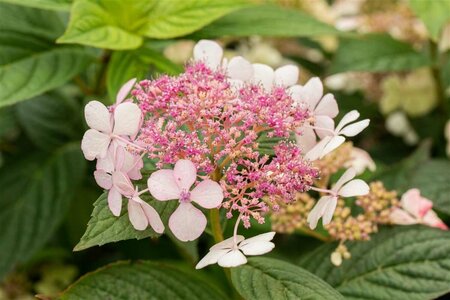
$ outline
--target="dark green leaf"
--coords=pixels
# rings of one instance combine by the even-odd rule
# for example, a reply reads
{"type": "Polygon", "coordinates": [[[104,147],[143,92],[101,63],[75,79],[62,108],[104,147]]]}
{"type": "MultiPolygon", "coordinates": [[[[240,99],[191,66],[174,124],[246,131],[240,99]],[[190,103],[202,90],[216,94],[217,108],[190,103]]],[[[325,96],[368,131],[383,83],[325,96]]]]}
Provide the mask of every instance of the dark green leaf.
{"type": "Polygon", "coordinates": [[[247,264],[231,270],[233,284],[239,293],[246,299],[324,299],[344,299],[339,293],[326,283],[319,278],[299,267],[289,263],[275,259],[258,257],[249,259],[247,264]]]}
{"type": "Polygon", "coordinates": [[[424,300],[433,299],[450,291],[450,233],[442,230],[420,226],[401,226],[394,228],[385,228],[379,233],[373,236],[369,242],[355,242],[346,244],[352,256],[350,260],[345,260],[340,267],[336,267],[330,263],[330,256],[337,245],[325,245],[303,258],[301,265],[326,281],[344,295],[346,299],[397,299],[424,300]]]}
{"type": "Polygon", "coordinates": [[[85,172],[85,161],[77,144],[67,145],[59,149],[49,157],[38,154],[25,158],[14,164],[7,164],[0,169],[0,229],[0,250],[2,258],[0,262],[0,278],[4,275],[9,269],[17,263],[25,261],[49,239],[64,215],[76,189],[85,172]]]}
{"type": "Polygon", "coordinates": [[[373,34],[355,38],[346,38],[342,39],[331,66],[330,73],[337,73],[351,71],[365,71],[376,72],[395,71],[410,70],[430,64],[430,59],[425,55],[414,50],[409,44],[395,40],[387,35],[373,34]]]}
{"type": "Polygon", "coordinates": [[[69,11],[71,6],[72,0],[0,0],[0,2],[4,2],[13,4],[18,5],[32,7],[36,8],[53,10],[62,11],[69,11]]]}
{"type": "Polygon", "coordinates": [[[168,299],[173,300],[180,299],[198,299],[213,300],[227,299],[225,295],[207,282],[203,280],[199,277],[175,267],[167,264],[143,261],[134,263],[126,262],[121,262],[110,265],[88,274],[83,277],[64,292],[60,299],[64,300],[77,299],[125,299],[129,300],[148,299],[168,299]]]}

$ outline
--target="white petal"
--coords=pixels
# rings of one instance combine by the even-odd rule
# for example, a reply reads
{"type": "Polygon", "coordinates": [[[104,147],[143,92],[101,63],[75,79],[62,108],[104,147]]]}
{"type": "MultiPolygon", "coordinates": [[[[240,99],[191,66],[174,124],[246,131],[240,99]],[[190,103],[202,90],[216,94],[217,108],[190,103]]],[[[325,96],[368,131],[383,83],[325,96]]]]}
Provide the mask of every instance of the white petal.
{"type": "Polygon", "coordinates": [[[114,127],[113,132],[118,135],[123,135],[132,136],[136,135],[139,130],[139,126],[141,121],[141,116],[142,114],[140,108],[136,104],[129,102],[125,102],[127,103],[122,103],[118,105],[115,109],[114,114],[114,127]]]}
{"type": "Polygon", "coordinates": [[[315,229],[317,225],[318,221],[323,215],[325,213],[326,207],[328,203],[333,197],[331,196],[324,196],[319,199],[319,200],[314,207],[310,212],[308,215],[307,219],[307,223],[308,223],[311,229],[315,229]]]}
{"type": "Polygon", "coordinates": [[[405,211],[399,208],[395,208],[391,213],[389,217],[391,222],[395,224],[404,225],[408,225],[417,224],[418,222],[418,220],[413,217],[405,211]]]}
{"type": "Polygon", "coordinates": [[[219,249],[214,251],[209,251],[197,264],[195,267],[196,269],[200,269],[205,267],[205,266],[217,263],[219,258],[220,258],[232,250],[228,249],[219,249]]]}
{"type": "Polygon", "coordinates": [[[343,127],[348,124],[358,119],[360,115],[358,111],[354,110],[353,110],[344,115],[344,116],[336,127],[335,132],[340,132],[343,127]]]}
{"type": "Polygon", "coordinates": [[[180,195],[180,190],[174,176],[174,170],[159,170],[153,173],[152,173],[147,182],[148,186],[150,192],[154,198],[160,201],[165,201],[169,200],[178,199],[180,195]]]}
{"type": "Polygon", "coordinates": [[[239,247],[240,250],[246,255],[261,255],[265,254],[269,252],[275,247],[274,243],[270,242],[262,241],[256,241],[258,242],[253,242],[239,247]]]}
{"type": "Polygon", "coordinates": [[[191,192],[191,200],[197,203],[201,206],[208,209],[215,208],[219,206],[222,202],[224,197],[222,188],[217,182],[210,180],[204,180],[197,185],[191,192]]]}
{"type": "Polygon", "coordinates": [[[187,160],[181,159],[176,162],[173,172],[175,180],[177,183],[178,187],[182,190],[182,189],[189,190],[195,181],[197,176],[197,170],[194,164],[189,160],[187,160]]]}
{"type": "Polygon", "coordinates": [[[347,126],[342,129],[339,133],[339,134],[344,135],[348,137],[352,137],[355,136],[361,132],[369,125],[370,121],[369,119],[364,119],[366,120],[363,120],[347,126]]]}
{"type": "Polygon", "coordinates": [[[150,225],[155,232],[161,234],[163,233],[165,228],[159,215],[157,211],[151,206],[148,203],[144,202],[140,204],[142,208],[150,225]]]}
{"type": "MultiPolygon", "coordinates": [[[[233,248],[234,244],[234,236],[231,237],[226,239],[225,240],[214,245],[210,248],[210,251],[213,251],[221,249],[229,249],[233,248]]],[[[237,235],[236,238],[236,244],[238,244],[244,240],[245,238],[241,235],[237,235]]]]}
{"type": "Polygon", "coordinates": [[[301,149],[303,153],[306,153],[312,149],[317,143],[317,139],[313,129],[311,128],[302,128],[298,130],[301,131],[301,134],[296,134],[296,142],[297,146],[301,149]]]}
{"type": "Polygon", "coordinates": [[[333,95],[331,94],[326,94],[321,100],[317,106],[314,111],[315,116],[323,115],[332,118],[336,117],[339,111],[337,103],[333,95]]]}
{"type": "Polygon", "coordinates": [[[103,158],[106,156],[108,147],[110,143],[110,136],[106,134],[100,132],[94,129],[90,129],[85,132],[81,144],[81,148],[86,159],[91,161],[97,158],[103,158]]]}
{"type": "Polygon", "coordinates": [[[323,225],[326,225],[330,223],[331,221],[337,205],[337,197],[330,197],[332,198],[328,200],[326,205],[324,209],[322,221],[323,225]]]}
{"type": "Polygon", "coordinates": [[[322,83],[318,77],[313,77],[304,85],[301,94],[302,92],[302,100],[304,100],[312,110],[315,108],[322,97],[323,93],[323,87],[322,83]]]}
{"type": "MultiPolygon", "coordinates": [[[[292,97],[292,99],[296,101],[297,104],[301,103],[304,99],[302,99],[302,95],[303,87],[300,85],[294,85],[287,89],[288,94],[292,97]]],[[[313,107],[309,107],[308,105],[308,107],[311,111],[315,108],[313,107]]]]}
{"type": "Polygon", "coordinates": [[[111,141],[111,142],[108,148],[106,156],[97,160],[96,167],[97,170],[102,170],[106,172],[111,173],[115,170],[115,163],[114,159],[115,155],[115,149],[116,145],[115,141],[111,141]]]}
{"type": "Polygon", "coordinates": [[[120,216],[121,209],[122,205],[122,196],[116,188],[113,187],[109,190],[108,195],[108,205],[110,210],[114,216],[120,216]]]}
{"type": "Polygon", "coordinates": [[[203,61],[207,67],[215,71],[220,65],[221,59],[222,61],[223,51],[219,44],[213,41],[209,40],[200,40],[195,46],[193,50],[194,61],[203,61]]]}
{"type": "Polygon", "coordinates": [[[127,96],[130,92],[136,82],[136,80],[138,79],[134,78],[125,83],[120,89],[116,97],[116,104],[120,104],[127,96]]]}
{"type": "Polygon", "coordinates": [[[261,84],[265,90],[269,91],[272,89],[274,78],[274,72],[272,68],[266,65],[262,64],[253,64],[253,75],[252,82],[255,84],[261,84]]]}
{"type": "Polygon", "coordinates": [[[238,250],[233,250],[224,255],[218,259],[218,264],[222,267],[236,267],[243,264],[247,263],[247,260],[245,256],[238,250]]]}
{"type": "Polygon", "coordinates": [[[334,127],[334,120],[331,118],[327,116],[323,115],[320,115],[315,117],[315,126],[317,127],[324,128],[324,130],[319,129],[315,129],[316,132],[320,139],[322,139],[326,136],[333,135],[334,127]]]}
{"type": "Polygon", "coordinates": [[[329,153],[330,153],[336,149],[345,142],[345,138],[342,136],[335,136],[330,139],[330,140],[326,145],[323,150],[321,154],[320,158],[322,158],[329,153]]]}
{"type": "Polygon", "coordinates": [[[250,62],[247,61],[247,60],[240,56],[237,56],[232,58],[228,64],[227,71],[227,75],[231,78],[236,80],[247,81],[251,79],[253,75],[253,68],[250,62]]]}
{"type": "Polygon", "coordinates": [[[297,66],[291,65],[287,65],[276,69],[274,74],[275,78],[275,84],[280,85],[284,87],[292,86],[296,84],[298,80],[299,74],[299,69],[297,66]]]}
{"type": "Polygon", "coordinates": [[[146,229],[148,225],[148,220],[140,204],[130,199],[128,202],[128,209],[129,219],[133,226],[136,230],[141,230],[141,231],[146,229]]]}
{"type": "Polygon", "coordinates": [[[134,194],[135,190],[134,186],[128,177],[125,173],[118,171],[116,171],[112,173],[112,178],[113,186],[123,195],[127,197],[129,197],[134,194]]]}
{"type": "Polygon", "coordinates": [[[111,133],[111,116],[108,109],[105,105],[98,101],[90,101],[85,107],[85,119],[89,127],[105,133],[111,133]]]}
{"type": "Polygon", "coordinates": [[[201,211],[195,207],[190,203],[181,203],[178,207],[172,214],[169,219],[169,227],[177,239],[184,242],[196,240],[204,231],[206,227],[207,220],[202,211],[201,211]]]}
{"type": "Polygon", "coordinates": [[[370,189],[366,182],[360,179],[354,179],[349,182],[343,186],[342,187],[339,191],[338,194],[343,197],[349,197],[366,195],[368,194],[370,189]]]}
{"type": "Polygon", "coordinates": [[[102,170],[96,170],[94,173],[94,177],[98,185],[103,188],[107,190],[111,189],[112,185],[112,179],[111,175],[102,170]]]}
{"type": "Polygon", "coordinates": [[[240,243],[240,247],[241,246],[256,242],[270,242],[273,238],[276,233],[277,232],[271,231],[273,232],[269,232],[257,235],[253,237],[244,240],[240,243]]]}
{"type": "Polygon", "coordinates": [[[350,168],[346,170],[336,183],[333,188],[333,191],[339,191],[344,184],[353,179],[356,175],[356,173],[355,169],[351,168],[350,168]]]}
{"type": "Polygon", "coordinates": [[[321,156],[324,151],[324,149],[330,141],[332,138],[331,136],[327,136],[324,138],[318,143],[310,150],[306,153],[305,158],[311,161],[317,160],[321,156]]]}

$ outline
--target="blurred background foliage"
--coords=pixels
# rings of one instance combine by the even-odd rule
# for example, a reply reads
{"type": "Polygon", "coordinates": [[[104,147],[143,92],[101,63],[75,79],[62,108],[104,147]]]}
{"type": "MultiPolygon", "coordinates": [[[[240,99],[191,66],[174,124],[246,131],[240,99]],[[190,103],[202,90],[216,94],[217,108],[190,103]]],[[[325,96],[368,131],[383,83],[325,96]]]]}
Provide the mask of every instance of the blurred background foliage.
{"type": "MultiPolygon", "coordinates": [[[[101,193],[92,176],[94,166],[85,161],[80,150],[80,140],[86,128],[83,116],[83,106],[93,98],[112,105],[119,87],[131,78],[152,78],[161,73],[178,74],[189,60],[195,41],[203,38],[218,39],[226,49],[226,55],[241,55],[252,61],[277,67],[289,63],[297,63],[301,68],[300,82],[305,83],[312,75],[321,77],[329,91],[335,94],[343,113],[357,108],[364,118],[371,118],[371,126],[355,143],[371,153],[378,166],[376,174],[365,174],[370,179],[381,179],[387,187],[403,192],[412,186],[420,187],[423,193],[435,202],[435,207],[445,221],[450,214],[450,124],[450,1],[445,0],[280,0],[274,1],[216,0],[163,1],[135,0],[0,0],[0,279],[0,299],[32,299],[34,294],[42,294],[44,299],[57,295],[81,275],[117,260],[148,259],[174,261],[181,267],[195,262],[208,246],[204,239],[186,246],[175,242],[167,235],[157,239],[131,240],[93,248],[80,252],[71,252],[85,231],[95,201],[101,193]]],[[[320,245],[319,241],[300,235],[286,236],[280,235],[273,255],[298,264],[300,255],[320,245]]],[[[214,266],[208,273],[220,283],[224,275],[214,266]]],[[[257,232],[268,231],[270,223],[250,229],[257,232]]]]}

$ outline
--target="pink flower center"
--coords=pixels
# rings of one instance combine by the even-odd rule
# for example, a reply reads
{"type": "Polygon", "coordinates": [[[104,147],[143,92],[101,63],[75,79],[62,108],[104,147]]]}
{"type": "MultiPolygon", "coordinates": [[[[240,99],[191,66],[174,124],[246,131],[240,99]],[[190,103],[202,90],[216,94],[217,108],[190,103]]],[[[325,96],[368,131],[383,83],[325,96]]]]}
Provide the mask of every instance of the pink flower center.
{"type": "Polygon", "coordinates": [[[183,203],[187,203],[191,202],[190,196],[190,192],[184,189],[183,189],[180,194],[180,196],[179,201],[183,203]]]}

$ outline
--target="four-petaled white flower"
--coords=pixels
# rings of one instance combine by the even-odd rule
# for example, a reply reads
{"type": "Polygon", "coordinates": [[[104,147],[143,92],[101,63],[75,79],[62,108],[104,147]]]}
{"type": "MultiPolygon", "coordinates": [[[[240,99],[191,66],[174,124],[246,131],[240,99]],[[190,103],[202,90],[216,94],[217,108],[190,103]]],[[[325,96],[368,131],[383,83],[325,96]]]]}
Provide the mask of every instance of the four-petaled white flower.
{"type": "Polygon", "coordinates": [[[276,246],[271,242],[276,232],[270,232],[262,234],[246,239],[243,236],[239,235],[231,237],[211,247],[207,255],[195,265],[197,270],[205,267],[205,266],[217,263],[219,265],[223,267],[235,267],[247,263],[246,255],[248,256],[261,255],[269,252],[276,246]]]}
{"type": "Polygon", "coordinates": [[[334,129],[334,123],[327,126],[329,127],[323,127],[323,133],[326,136],[310,150],[306,153],[305,158],[306,158],[312,161],[322,158],[327,154],[338,148],[341,144],[345,142],[345,137],[352,137],[358,134],[362,131],[369,125],[370,121],[369,119],[365,119],[352,124],[348,124],[357,120],[360,115],[358,111],[354,110],[346,114],[341,120],[338,125],[334,129]]]}
{"type": "Polygon", "coordinates": [[[350,168],[342,175],[331,190],[325,190],[330,195],[322,196],[308,215],[307,221],[311,229],[315,229],[320,218],[323,217],[322,223],[325,225],[329,224],[331,220],[335,210],[339,196],[344,197],[349,197],[365,195],[369,193],[369,186],[362,179],[353,179],[356,175],[356,171],[352,168],[350,168]]]}
{"type": "Polygon", "coordinates": [[[191,241],[196,239],[202,234],[206,227],[207,220],[203,212],[194,206],[191,202],[194,202],[203,207],[209,209],[216,208],[221,204],[224,197],[222,187],[216,182],[208,179],[200,182],[191,192],[190,187],[196,182],[197,172],[195,165],[190,160],[178,160],[175,165],[173,170],[159,170],[153,173],[148,180],[148,187],[150,192],[154,198],[160,201],[174,200],[179,199],[179,206],[171,215],[169,221],[169,226],[174,235],[181,241],[191,241]]]}

